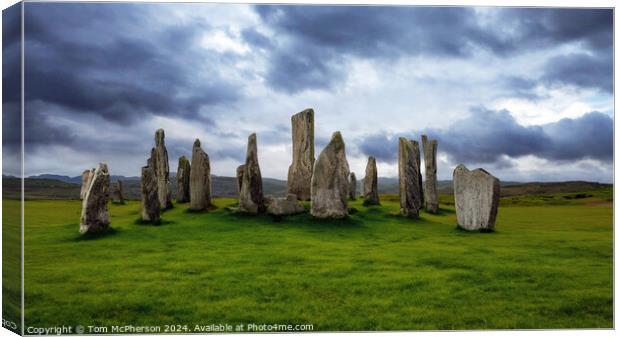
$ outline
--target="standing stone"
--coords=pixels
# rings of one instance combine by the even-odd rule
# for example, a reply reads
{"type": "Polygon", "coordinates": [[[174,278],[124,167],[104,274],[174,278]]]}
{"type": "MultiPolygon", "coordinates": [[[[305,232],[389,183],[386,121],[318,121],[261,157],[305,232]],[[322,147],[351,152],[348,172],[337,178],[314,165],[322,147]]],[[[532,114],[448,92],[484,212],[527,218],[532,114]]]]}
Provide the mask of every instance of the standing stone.
{"type": "Polygon", "coordinates": [[[377,173],[376,160],[374,157],[370,156],[367,163],[363,184],[364,194],[364,204],[369,205],[380,205],[378,190],[378,177],[377,173]]]}
{"type": "Polygon", "coordinates": [[[110,179],[107,164],[101,162],[96,170],[95,170],[82,204],[82,209],[80,223],[80,234],[93,233],[98,233],[106,231],[109,227],[110,222],[108,210],[110,183],[110,179]]]}
{"type": "Polygon", "coordinates": [[[178,161],[177,178],[177,202],[185,203],[190,201],[190,182],[191,166],[189,161],[187,157],[181,156],[178,161]]]}
{"type": "Polygon", "coordinates": [[[160,213],[161,207],[159,199],[157,177],[154,169],[149,165],[153,165],[149,159],[149,164],[141,168],[141,212],[142,220],[146,222],[158,223],[160,219],[160,213]]]}
{"type": "Polygon", "coordinates": [[[263,192],[262,178],[258,161],[257,150],[257,145],[256,134],[254,133],[249,136],[246,157],[246,161],[244,166],[241,187],[239,197],[239,209],[244,212],[255,214],[265,211],[263,192]]]}
{"type": "Polygon", "coordinates": [[[439,207],[437,189],[437,164],[436,160],[437,148],[437,140],[431,140],[429,141],[426,135],[422,135],[422,142],[424,155],[425,173],[424,196],[426,211],[430,213],[437,213],[439,207]]]}
{"type": "Polygon", "coordinates": [[[351,172],[350,174],[349,191],[349,197],[351,200],[355,200],[356,198],[356,192],[357,182],[356,178],[355,173],[351,172]]]}
{"type": "Polygon", "coordinates": [[[420,145],[416,140],[414,143],[415,152],[417,153],[417,165],[418,179],[419,193],[421,201],[421,209],[424,205],[424,188],[422,176],[421,171],[421,154],[420,145]]]}
{"type": "Polygon", "coordinates": [[[94,177],[95,168],[92,169],[83,171],[82,176],[82,183],[80,193],[80,200],[83,200],[85,197],[91,182],[93,175],[94,177]]]}
{"type": "Polygon", "coordinates": [[[125,203],[123,195],[123,188],[122,181],[118,180],[117,180],[113,186],[113,194],[115,197],[117,202],[121,204],[123,204],[125,203]]]}
{"type": "Polygon", "coordinates": [[[210,160],[207,154],[201,147],[200,140],[196,139],[193,146],[191,167],[190,174],[190,209],[197,211],[207,210],[212,205],[211,194],[210,160]]]}
{"type": "Polygon", "coordinates": [[[489,231],[494,229],[499,202],[500,190],[500,181],[482,168],[471,171],[461,164],[455,168],[453,175],[453,179],[455,203],[458,225],[463,229],[472,231],[476,230],[489,231]]]}
{"type": "Polygon", "coordinates": [[[163,129],[158,129],[155,134],[155,146],[151,152],[151,159],[152,167],[155,171],[158,185],[158,198],[162,209],[172,208],[171,191],[169,177],[169,169],[168,154],[165,146],[164,139],[165,137],[163,129]]]}
{"type": "Polygon", "coordinates": [[[296,114],[291,117],[292,129],[292,148],[293,160],[288,172],[287,189],[288,193],[297,195],[298,200],[309,200],[311,195],[311,182],[315,160],[314,155],[314,113],[313,109],[307,109],[296,114]]]}
{"type": "Polygon", "coordinates": [[[314,165],[314,170],[311,182],[311,213],[314,217],[321,218],[343,218],[348,216],[349,178],[349,166],[346,157],[345,150],[345,146],[340,132],[335,132],[332,136],[330,143],[326,146],[320,154],[314,165]]]}
{"type": "Polygon", "coordinates": [[[237,186],[237,191],[239,195],[241,192],[241,188],[243,180],[243,176],[245,169],[245,165],[239,165],[236,170],[237,186]]]}
{"type": "Polygon", "coordinates": [[[398,160],[399,172],[399,187],[401,214],[411,217],[418,217],[420,208],[422,207],[422,199],[420,181],[419,164],[418,160],[419,156],[419,147],[418,142],[401,137],[399,140],[398,160]]]}

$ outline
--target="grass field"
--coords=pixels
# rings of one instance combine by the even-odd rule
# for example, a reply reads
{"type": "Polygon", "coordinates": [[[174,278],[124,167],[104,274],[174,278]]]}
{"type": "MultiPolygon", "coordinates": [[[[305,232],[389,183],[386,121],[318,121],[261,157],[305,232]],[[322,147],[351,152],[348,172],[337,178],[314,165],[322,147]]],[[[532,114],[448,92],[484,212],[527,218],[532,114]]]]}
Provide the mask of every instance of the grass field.
{"type": "MultiPolygon", "coordinates": [[[[114,231],[106,236],[82,238],[78,235],[80,201],[30,201],[26,202],[25,255],[25,326],[78,325],[146,325],[187,324],[191,330],[194,325],[268,323],[313,324],[315,331],[336,330],[372,330],[526,328],[613,328],[612,258],[613,252],[611,188],[578,197],[553,196],[560,201],[548,204],[533,197],[528,200],[502,200],[495,233],[470,233],[457,230],[453,208],[448,205],[437,215],[422,214],[418,221],[397,216],[398,203],[386,195],[382,206],[364,207],[359,199],[349,205],[357,210],[347,221],[318,221],[305,214],[289,217],[277,223],[267,215],[252,217],[229,212],[225,207],[235,203],[234,199],[215,199],[218,209],[209,213],[191,213],[180,203],[164,214],[162,226],[138,225],[139,202],[110,206],[114,231]]],[[[14,202],[4,201],[5,210],[14,202]]]]}

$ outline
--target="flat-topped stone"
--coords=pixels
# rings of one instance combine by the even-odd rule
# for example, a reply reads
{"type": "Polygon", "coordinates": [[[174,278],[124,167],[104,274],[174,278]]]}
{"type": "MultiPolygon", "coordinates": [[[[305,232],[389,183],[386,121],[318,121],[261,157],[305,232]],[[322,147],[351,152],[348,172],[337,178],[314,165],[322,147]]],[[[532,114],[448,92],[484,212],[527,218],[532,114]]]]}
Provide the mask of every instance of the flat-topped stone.
{"type": "Polygon", "coordinates": [[[496,218],[499,203],[500,191],[500,181],[485,170],[480,168],[472,171],[468,170],[464,165],[460,164],[455,169],[453,173],[453,182],[456,212],[459,227],[469,231],[480,230],[494,230],[496,218]]]}
{"type": "Polygon", "coordinates": [[[307,109],[296,114],[291,117],[292,131],[292,149],[293,159],[288,171],[287,188],[288,193],[296,194],[299,200],[309,200],[311,196],[311,182],[315,160],[314,155],[314,113],[313,109],[307,109]]]}

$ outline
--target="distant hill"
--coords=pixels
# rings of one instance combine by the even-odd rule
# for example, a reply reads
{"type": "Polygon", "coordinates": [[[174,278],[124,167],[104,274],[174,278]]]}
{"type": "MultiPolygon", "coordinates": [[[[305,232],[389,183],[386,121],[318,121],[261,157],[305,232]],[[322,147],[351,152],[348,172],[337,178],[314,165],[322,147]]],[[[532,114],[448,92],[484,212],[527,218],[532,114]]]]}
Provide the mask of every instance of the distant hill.
{"type": "MultiPolygon", "coordinates": [[[[78,199],[81,183],[81,176],[73,177],[58,175],[46,174],[25,178],[25,195],[27,199],[78,199]]],[[[501,197],[530,194],[565,193],[572,193],[595,190],[601,188],[613,186],[609,184],[603,184],[594,182],[576,181],[569,181],[565,182],[532,182],[528,183],[506,182],[501,183],[501,197]]],[[[237,197],[236,177],[212,176],[212,192],[215,197],[237,197]]],[[[111,182],[122,180],[125,199],[140,200],[140,177],[111,176],[111,182]]],[[[263,178],[263,188],[265,195],[283,196],[286,192],[286,181],[272,178],[263,178]]],[[[7,176],[2,176],[4,198],[19,198],[21,183],[18,178],[7,176]]],[[[384,194],[398,194],[398,178],[392,178],[378,177],[379,193],[384,194]]],[[[452,194],[452,180],[440,180],[438,184],[438,190],[440,194],[452,194]]],[[[176,198],[176,174],[171,172],[170,177],[173,198],[176,198]]],[[[358,182],[358,195],[362,190],[362,183],[361,178],[358,182]]]]}

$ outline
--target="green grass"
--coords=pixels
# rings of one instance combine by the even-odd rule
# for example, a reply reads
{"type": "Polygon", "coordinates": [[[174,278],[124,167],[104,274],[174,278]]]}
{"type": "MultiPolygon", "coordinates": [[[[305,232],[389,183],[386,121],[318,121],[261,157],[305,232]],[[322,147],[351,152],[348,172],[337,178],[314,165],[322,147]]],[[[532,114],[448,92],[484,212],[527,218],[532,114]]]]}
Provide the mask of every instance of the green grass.
{"type": "Polygon", "coordinates": [[[2,267],[3,296],[2,309],[2,318],[13,323],[5,324],[5,327],[16,332],[21,332],[21,247],[20,243],[21,233],[21,206],[19,201],[12,201],[3,200],[2,227],[2,252],[3,256],[2,267]]]}
{"type": "MultiPolygon", "coordinates": [[[[216,199],[217,210],[207,213],[188,213],[186,204],[179,204],[165,213],[160,226],[138,224],[139,202],[110,206],[114,231],[105,236],[82,238],[78,235],[79,201],[30,201],[26,202],[25,318],[26,326],[133,324],[137,325],[275,323],[314,324],[314,331],[335,330],[483,329],[490,328],[613,328],[612,258],[612,208],[605,198],[594,196],[583,199],[568,199],[561,205],[500,207],[496,233],[470,233],[457,230],[453,208],[447,206],[437,215],[422,213],[421,219],[413,220],[397,216],[398,204],[386,196],[380,206],[363,207],[361,198],[350,205],[358,211],[346,221],[317,221],[305,213],[277,222],[267,215],[249,216],[231,212],[226,208],[235,204],[233,199],[216,199]]],[[[4,201],[5,208],[13,202],[4,201]]]]}

